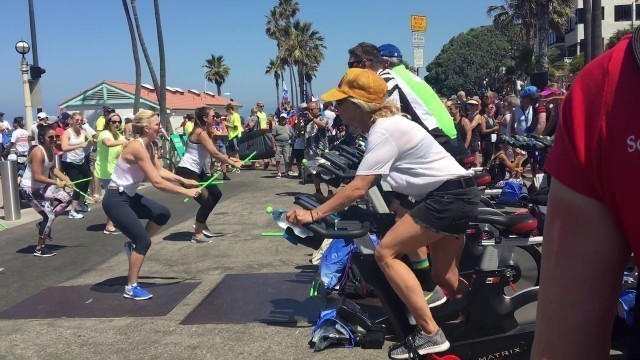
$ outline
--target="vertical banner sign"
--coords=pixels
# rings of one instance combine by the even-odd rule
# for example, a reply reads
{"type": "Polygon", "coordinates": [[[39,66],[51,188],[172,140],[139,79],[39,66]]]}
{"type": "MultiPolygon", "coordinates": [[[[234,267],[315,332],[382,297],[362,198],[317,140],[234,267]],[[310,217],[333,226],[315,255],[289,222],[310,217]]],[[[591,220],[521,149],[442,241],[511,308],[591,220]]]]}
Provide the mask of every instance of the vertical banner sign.
{"type": "Polygon", "coordinates": [[[414,62],[414,66],[418,72],[420,68],[424,67],[424,60],[423,58],[425,42],[425,34],[427,27],[427,20],[426,16],[418,15],[411,15],[412,46],[414,51],[413,58],[414,62]]]}

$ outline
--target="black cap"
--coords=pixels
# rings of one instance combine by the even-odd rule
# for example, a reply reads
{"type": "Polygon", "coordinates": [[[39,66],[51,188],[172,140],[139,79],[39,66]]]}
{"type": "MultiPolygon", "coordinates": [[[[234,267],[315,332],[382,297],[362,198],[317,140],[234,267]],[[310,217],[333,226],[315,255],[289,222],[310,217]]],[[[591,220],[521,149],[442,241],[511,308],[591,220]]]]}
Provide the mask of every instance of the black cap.
{"type": "Polygon", "coordinates": [[[70,117],[70,114],[67,112],[62,112],[58,117],[58,121],[62,123],[67,121],[70,117]]]}
{"type": "Polygon", "coordinates": [[[114,113],[115,111],[115,109],[111,107],[107,106],[103,106],[103,112],[110,113],[114,113]]]}

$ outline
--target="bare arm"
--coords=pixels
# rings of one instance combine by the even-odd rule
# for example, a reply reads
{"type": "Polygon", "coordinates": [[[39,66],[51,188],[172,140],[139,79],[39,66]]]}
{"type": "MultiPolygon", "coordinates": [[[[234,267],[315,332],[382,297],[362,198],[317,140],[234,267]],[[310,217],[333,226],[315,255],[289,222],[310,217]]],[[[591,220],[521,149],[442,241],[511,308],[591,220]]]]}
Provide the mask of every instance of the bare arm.
{"type": "Polygon", "coordinates": [[[124,136],[120,139],[119,140],[115,140],[111,137],[104,136],[102,139],[102,142],[105,146],[110,147],[115,147],[117,146],[124,145],[129,141],[124,136]]]}
{"type": "Polygon", "coordinates": [[[630,249],[613,221],[607,208],[601,203],[576,192],[554,180],[550,195],[548,220],[545,225],[544,262],[542,268],[540,293],[537,310],[537,324],[531,359],[605,359],[609,357],[611,330],[624,266],[630,254],[630,249]]]}
{"type": "Polygon", "coordinates": [[[224,164],[227,164],[234,167],[239,167],[243,166],[241,161],[235,161],[230,158],[226,155],[221,153],[214,144],[211,138],[207,135],[205,131],[199,131],[199,133],[195,135],[200,143],[201,143],[213,158],[224,164]]]}
{"type": "MultiPolygon", "coordinates": [[[[193,196],[191,191],[192,189],[187,189],[172,183],[164,179],[160,174],[158,170],[151,160],[149,154],[143,145],[140,142],[136,141],[131,143],[126,147],[130,150],[130,155],[140,167],[151,184],[156,188],[162,191],[169,192],[167,193],[182,194],[188,196],[193,196]]],[[[159,165],[159,160],[155,162],[159,165]]]]}
{"type": "Polygon", "coordinates": [[[519,168],[517,163],[515,162],[511,162],[508,158],[503,152],[502,154],[498,155],[498,160],[505,165],[510,172],[517,171],[521,172],[522,170],[523,169],[519,168]]]}
{"type": "Polygon", "coordinates": [[[464,118],[462,118],[461,121],[465,130],[466,135],[465,142],[465,148],[468,148],[471,140],[472,133],[472,129],[471,124],[468,119],[464,118]]]}
{"type": "Polygon", "coordinates": [[[341,210],[353,204],[357,200],[366,196],[368,190],[377,182],[381,175],[356,175],[353,181],[347,185],[330,199],[319,207],[314,212],[314,218],[322,218],[341,210]]]}
{"type": "Polygon", "coordinates": [[[537,114],[537,119],[538,121],[537,126],[535,132],[536,135],[541,135],[543,132],[546,126],[547,121],[546,123],[547,114],[545,113],[541,113],[537,114]]]}
{"type": "Polygon", "coordinates": [[[35,181],[44,184],[48,184],[60,186],[64,186],[64,181],[70,182],[69,178],[65,175],[60,172],[57,168],[51,168],[55,176],[59,178],[62,182],[52,179],[47,176],[49,174],[44,174],[44,164],[45,158],[43,153],[40,148],[35,148],[31,153],[28,160],[31,165],[32,169],[32,176],[35,181]]]}

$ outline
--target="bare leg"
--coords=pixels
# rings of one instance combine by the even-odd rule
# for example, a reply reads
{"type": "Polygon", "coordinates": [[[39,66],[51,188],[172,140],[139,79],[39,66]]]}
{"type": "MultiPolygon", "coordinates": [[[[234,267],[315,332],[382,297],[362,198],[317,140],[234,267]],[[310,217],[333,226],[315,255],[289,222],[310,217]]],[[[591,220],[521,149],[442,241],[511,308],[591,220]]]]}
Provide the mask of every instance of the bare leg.
{"type": "Polygon", "coordinates": [[[138,253],[132,250],[130,259],[128,277],[128,286],[138,283],[138,276],[145,258],[145,256],[138,253]]]}
{"type": "Polygon", "coordinates": [[[149,237],[153,237],[162,227],[161,225],[158,225],[152,222],[153,221],[148,221],[145,227],[145,229],[149,237]]]}
{"type": "Polygon", "coordinates": [[[420,283],[411,270],[400,258],[405,254],[414,252],[425,246],[431,246],[445,237],[426,229],[414,221],[411,216],[404,216],[394,225],[382,240],[380,244],[376,249],[375,258],[389,282],[416,320],[417,325],[428,335],[434,335],[439,328],[432,316],[424,297],[420,283]]]}
{"type": "Polygon", "coordinates": [[[110,231],[114,231],[116,230],[115,226],[111,220],[107,218],[107,222],[105,228],[105,230],[110,231]]]}
{"type": "Polygon", "coordinates": [[[462,236],[458,238],[451,236],[445,236],[443,240],[435,243],[429,248],[433,260],[432,269],[432,275],[435,282],[440,285],[450,298],[460,298],[468,289],[468,284],[464,281],[459,281],[458,267],[461,255],[464,245],[464,239],[462,236]]]}

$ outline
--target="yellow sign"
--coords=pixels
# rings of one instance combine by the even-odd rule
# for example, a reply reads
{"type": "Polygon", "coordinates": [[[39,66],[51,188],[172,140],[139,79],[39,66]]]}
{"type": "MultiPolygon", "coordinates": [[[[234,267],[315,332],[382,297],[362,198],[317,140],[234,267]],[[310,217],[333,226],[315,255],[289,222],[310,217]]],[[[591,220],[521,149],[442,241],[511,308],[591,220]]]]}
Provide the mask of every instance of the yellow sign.
{"type": "Polygon", "coordinates": [[[416,15],[411,15],[411,31],[420,31],[425,32],[427,28],[427,20],[426,16],[416,15]]]}

